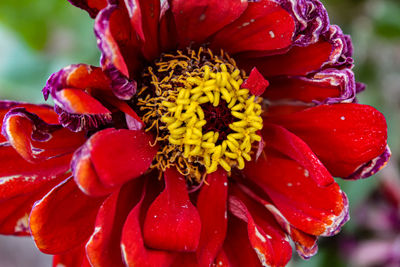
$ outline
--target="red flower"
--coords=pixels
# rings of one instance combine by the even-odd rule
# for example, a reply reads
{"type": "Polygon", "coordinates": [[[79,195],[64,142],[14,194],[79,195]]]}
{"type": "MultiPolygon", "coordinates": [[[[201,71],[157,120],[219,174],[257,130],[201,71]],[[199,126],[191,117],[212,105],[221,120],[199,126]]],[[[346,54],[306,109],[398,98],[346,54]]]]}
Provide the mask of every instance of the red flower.
{"type": "Polygon", "coordinates": [[[384,166],[389,157],[386,123],[383,115],[370,106],[357,104],[355,96],[363,87],[355,82],[352,68],[352,49],[350,39],[336,26],[329,25],[327,13],[318,0],[200,0],[95,1],[69,0],[96,18],[95,31],[102,55],[101,68],[84,65],[71,65],[52,75],[43,91],[46,99],[51,95],[55,103],[55,113],[49,107],[3,101],[0,105],[2,121],[1,153],[0,188],[2,205],[0,231],[4,234],[32,235],[40,251],[54,255],[54,265],[77,266],[256,266],[285,266],[291,257],[290,237],[302,258],[309,258],[317,252],[317,237],[335,235],[348,219],[348,199],[331,176],[353,179],[368,177],[384,166]]]}

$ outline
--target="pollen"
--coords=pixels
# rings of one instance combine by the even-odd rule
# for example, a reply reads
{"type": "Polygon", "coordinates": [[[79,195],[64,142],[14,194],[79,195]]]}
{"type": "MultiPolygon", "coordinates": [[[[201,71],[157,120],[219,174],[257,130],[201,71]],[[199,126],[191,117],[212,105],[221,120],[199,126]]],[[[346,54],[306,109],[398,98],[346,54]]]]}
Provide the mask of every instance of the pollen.
{"type": "Polygon", "coordinates": [[[199,182],[207,174],[214,172],[220,167],[229,172],[234,168],[243,169],[246,161],[250,161],[252,156],[252,146],[261,140],[259,133],[263,126],[261,115],[262,111],[262,99],[250,94],[249,90],[241,87],[243,81],[246,77],[245,73],[237,68],[235,61],[222,51],[220,55],[216,56],[208,49],[201,48],[197,51],[190,50],[185,54],[178,50],[178,55],[164,54],[158,62],[148,68],[145,76],[149,85],[143,85],[137,105],[143,114],[142,118],[147,127],[146,131],[154,131],[157,135],[156,142],[160,142],[162,148],[156,156],[153,166],[163,171],[169,167],[174,166],[184,175],[199,182]]]}

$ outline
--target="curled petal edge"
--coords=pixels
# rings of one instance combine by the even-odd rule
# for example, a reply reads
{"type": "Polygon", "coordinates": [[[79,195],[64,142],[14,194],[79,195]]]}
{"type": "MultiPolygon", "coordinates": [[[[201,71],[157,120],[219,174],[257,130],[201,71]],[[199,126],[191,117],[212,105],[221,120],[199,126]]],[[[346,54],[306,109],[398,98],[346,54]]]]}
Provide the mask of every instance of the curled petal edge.
{"type": "Polygon", "coordinates": [[[355,172],[344,179],[349,180],[353,180],[364,179],[369,177],[373,175],[386,166],[391,156],[391,151],[388,145],[385,150],[382,154],[357,168],[355,172]]]}
{"type": "Polygon", "coordinates": [[[300,46],[307,46],[311,44],[315,43],[319,40],[319,36],[329,30],[329,20],[328,15],[326,10],[320,1],[314,0],[277,0],[278,3],[291,14],[294,19],[295,17],[296,27],[296,32],[294,36],[293,45],[300,46]]]}
{"type": "Polygon", "coordinates": [[[94,29],[99,49],[102,55],[100,61],[105,73],[109,76],[112,82],[112,90],[115,96],[122,100],[130,100],[136,92],[137,86],[137,82],[128,78],[129,74],[127,66],[122,58],[118,45],[112,36],[110,28],[110,18],[112,14],[118,7],[116,4],[109,4],[106,8],[100,11],[95,21],[94,29]]]}

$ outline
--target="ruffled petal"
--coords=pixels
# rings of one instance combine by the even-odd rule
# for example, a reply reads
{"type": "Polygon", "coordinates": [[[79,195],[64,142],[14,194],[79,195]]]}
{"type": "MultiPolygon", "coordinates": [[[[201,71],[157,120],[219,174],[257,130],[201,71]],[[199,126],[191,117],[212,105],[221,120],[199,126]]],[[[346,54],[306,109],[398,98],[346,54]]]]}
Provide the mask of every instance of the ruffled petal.
{"type": "Polygon", "coordinates": [[[51,75],[42,91],[46,100],[51,95],[55,103],[55,110],[60,117],[60,123],[65,127],[75,132],[98,127],[112,121],[111,112],[101,103],[90,94],[94,90],[111,91],[111,80],[104,74],[100,68],[82,64],[71,65],[51,75]]]}
{"type": "Polygon", "coordinates": [[[248,197],[236,187],[230,187],[229,207],[230,211],[237,217],[247,222],[247,227],[250,243],[263,266],[286,266],[292,255],[292,249],[290,245],[289,240],[286,235],[275,220],[273,216],[260,205],[248,197]]]}
{"type": "MultiPolygon", "coordinates": [[[[50,94],[54,98],[56,102],[60,101],[57,97],[57,92],[67,88],[83,90],[91,90],[95,89],[100,90],[112,90],[111,81],[103,72],[101,68],[88,65],[84,64],[75,64],[66,67],[55,73],[51,75],[42,91],[46,100],[50,94]]],[[[60,106],[62,107],[62,103],[60,106]]]]}
{"type": "Polygon", "coordinates": [[[211,35],[237,19],[244,11],[248,5],[247,0],[195,0],[197,1],[189,0],[171,0],[171,6],[175,19],[176,26],[178,33],[179,46],[182,48],[186,47],[192,42],[203,43],[211,35]]]}
{"type": "MultiPolygon", "coordinates": [[[[374,108],[369,105],[351,104],[322,105],[296,113],[271,119],[295,134],[307,143],[313,151],[334,176],[345,177],[349,176],[366,163],[379,157],[385,152],[387,144],[387,126],[384,116],[374,108]]],[[[387,160],[385,160],[381,161],[379,166],[375,166],[378,170],[387,160]]]]}
{"type": "Polygon", "coordinates": [[[46,85],[42,91],[46,99],[51,95],[56,105],[55,110],[60,116],[60,122],[63,126],[68,128],[73,131],[78,131],[95,128],[108,124],[112,121],[111,112],[113,111],[105,107],[105,103],[109,107],[113,107],[129,114],[134,112],[120,107],[127,104],[117,98],[130,99],[134,92],[132,83],[126,80],[120,80],[110,73],[103,72],[101,68],[83,64],[71,65],[53,74],[48,80],[46,85]],[[129,94],[128,98],[124,97],[129,94]]]}
{"type": "Polygon", "coordinates": [[[125,221],[122,232],[121,247],[124,263],[128,266],[159,267],[170,266],[174,259],[175,255],[166,251],[160,250],[154,250],[145,245],[143,240],[142,227],[148,208],[155,197],[154,195],[159,193],[159,188],[158,179],[155,177],[147,177],[146,182],[150,183],[145,188],[140,196],[141,198],[131,211],[125,221]]]}
{"type": "Polygon", "coordinates": [[[91,266],[87,258],[85,248],[84,246],[80,246],[78,247],[73,249],[63,254],[59,254],[54,256],[53,258],[53,262],[52,266],[55,267],[65,266],[66,267],[91,267],[91,266]]]}
{"type": "Polygon", "coordinates": [[[107,0],[68,0],[71,4],[80,8],[87,11],[92,18],[95,18],[99,11],[107,6],[107,0]]]}
{"type": "Polygon", "coordinates": [[[195,251],[199,245],[201,226],[201,220],[198,212],[191,202],[188,195],[185,178],[175,170],[168,168],[164,174],[165,184],[165,189],[155,200],[150,206],[145,219],[143,231],[146,245],[152,248],[162,249],[176,251],[195,251]]]}
{"type": "Polygon", "coordinates": [[[202,186],[197,202],[197,207],[201,220],[201,234],[198,249],[196,251],[200,266],[210,266],[214,261],[218,253],[221,249],[226,235],[227,223],[227,195],[228,183],[226,173],[224,170],[220,169],[215,172],[208,175],[206,179],[207,183],[202,186]]]}
{"type": "Polygon", "coordinates": [[[295,244],[296,250],[299,256],[305,260],[309,259],[317,253],[318,249],[317,240],[317,236],[307,234],[302,231],[292,227],[290,232],[290,236],[293,241],[295,244]]]}
{"type": "Polygon", "coordinates": [[[348,219],[348,205],[346,196],[340,189],[337,183],[332,180],[331,184],[320,185],[313,180],[310,176],[311,171],[303,167],[296,162],[270,149],[267,149],[264,156],[261,156],[257,162],[249,162],[244,171],[245,176],[264,190],[282,215],[286,218],[291,225],[302,231],[311,235],[320,235],[327,236],[335,234],[339,231],[341,227],[348,219]]]}
{"type": "Polygon", "coordinates": [[[367,178],[376,173],[384,167],[385,167],[391,157],[391,151],[388,145],[385,150],[382,154],[360,166],[357,170],[350,175],[346,177],[345,178],[345,179],[354,180],[360,179],[367,178]]]}
{"type": "Polygon", "coordinates": [[[129,14],[124,2],[120,1],[119,4],[111,4],[106,8],[102,10],[96,18],[94,28],[98,43],[99,48],[102,54],[101,63],[104,70],[113,81],[117,81],[121,85],[127,85],[121,87],[116,95],[121,99],[129,100],[136,91],[136,84],[133,80],[140,72],[142,64],[140,41],[137,33],[132,26],[129,14]]]}
{"type": "Polygon", "coordinates": [[[123,226],[128,215],[133,207],[137,204],[144,189],[143,186],[143,179],[137,179],[122,187],[122,188],[108,197],[104,202],[100,208],[96,219],[95,230],[86,245],[86,249],[89,260],[92,266],[104,267],[113,266],[125,266],[122,260],[122,252],[120,246],[122,231],[123,226]]]}
{"type": "Polygon", "coordinates": [[[122,129],[119,130],[110,128],[98,132],[91,136],[89,140],[75,153],[72,163],[72,167],[75,179],[78,185],[86,194],[101,195],[105,194],[113,188],[117,187],[130,180],[139,177],[149,168],[158,148],[157,146],[151,146],[152,138],[151,136],[142,131],[137,131],[122,129]]]}
{"type": "Polygon", "coordinates": [[[36,115],[27,111],[23,108],[13,108],[4,117],[2,128],[2,133],[6,138],[11,146],[26,160],[33,163],[38,162],[71,153],[85,141],[85,137],[83,133],[72,133],[67,129],[62,128],[60,125],[48,124],[41,119],[36,115]]]}
{"type": "Polygon", "coordinates": [[[293,18],[295,18],[296,26],[296,31],[294,39],[294,44],[297,46],[306,46],[313,43],[318,42],[319,36],[327,31],[329,27],[329,21],[328,14],[325,8],[321,2],[317,0],[298,0],[294,1],[288,0],[277,0],[278,3],[290,13],[293,18]]]}
{"type": "MultiPolygon", "coordinates": [[[[4,116],[13,108],[24,108],[29,112],[37,115],[48,124],[57,124],[58,122],[58,118],[57,114],[53,111],[53,107],[52,107],[48,105],[38,105],[20,102],[11,101],[3,100],[4,101],[0,101],[0,129],[2,128],[4,116]]],[[[2,135],[0,135],[0,145],[3,145],[8,140],[2,135]]]]}
{"type": "Polygon", "coordinates": [[[298,102],[322,104],[331,104],[343,102],[350,103],[354,101],[356,94],[356,85],[353,72],[348,69],[327,69],[308,77],[299,76],[293,77],[279,77],[270,80],[270,85],[262,96],[277,105],[281,104],[289,104],[298,105],[298,102]]]}
{"type": "Polygon", "coordinates": [[[42,252],[50,254],[62,254],[73,248],[77,247],[88,239],[93,231],[97,212],[99,207],[103,201],[103,198],[92,198],[87,196],[81,192],[72,179],[68,179],[52,189],[47,195],[35,204],[30,215],[30,227],[33,238],[37,246],[42,252]]]}
{"type": "Polygon", "coordinates": [[[249,72],[253,67],[257,67],[261,74],[268,78],[275,76],[302,76],[319,71],[326,68],[333,67],[337,68],[342,67],[352,67],[353,61],[351,57],[352,52],[351,43],[348,36],[344,35],[338,26],[330,26],[329,31],[320,36],[319,41],[306,46],[294,46],[289,50],[277,55],[267,56],[260,53],[246,53],[242,55],[238,55],[236,58],[240,66],[249,72]]]}
{"type": "Polygon", "coordinates": [[[44,104],[39,105],[21,102],[4,100],[0,101],[0,126],[2,125],[4,116],[10,109],[20,107],[18,108],[23,108],[29,112],[37,115],[38,116],[47,123],[50,124],[57,124],[58,122],[58,118],[57,114],[53,111],[53,107],[48,105],[44,104]]]}
{"type": "Polygon", "coordinates": [[[275,1],[269,0],[249,1],[247,8],[239,18],[232,23],[225,27],[212,38],[211,47],[215,49],[223,49],[231,54],[246,51],[261,51],[270,53],[274,53],[291,45],[295,30],[295,22],[293,17],[279,4],[275,1]]]}

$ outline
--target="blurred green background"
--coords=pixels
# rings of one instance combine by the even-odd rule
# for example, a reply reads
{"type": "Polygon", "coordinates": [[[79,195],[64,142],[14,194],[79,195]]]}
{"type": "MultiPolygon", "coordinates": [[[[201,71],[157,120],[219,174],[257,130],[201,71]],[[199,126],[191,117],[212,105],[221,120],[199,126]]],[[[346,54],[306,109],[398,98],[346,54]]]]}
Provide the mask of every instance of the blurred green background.
{"type": "MultiPolygon", "coordinates": [[[[50,74],[69,64],[78,63],[99,64],[99,54],[93,32],[93,20],[84,12],[72,6],[65,0],[34,1],[30,0],[0,0],[0,99],[10,99],[38,103],[43,102],[41,90],[50,74]]],[[[399,150],[400,100],[400,0],[322,0],[330,16],[331,23],[340,25],[344,32],[352,36],[355,53],[355,71],[357,80],[367,84],[367,90],[359,95],[360,102],[374,106],[384,113],[388,121],[389,141],[393,154],[391,163],[396,169],[399,150]]],[[[319,253],[307,262],[296,259],[290,266],[347,266],[335,248],[335,239],[321,239],[319,253]]],[[[368,194],[377,186],[379,177],[373,177],[366,180],[354,182],[340,182],[343,189],[348,195],[352,213],[368,194]]],[[[351,219],[342,232],[351,232],[358,226],[351,219]]],[[[40,254],[30,247],[31,253],[40,254]]],[[[2,260],[5,257],[0,253],[2,260]]]]}

